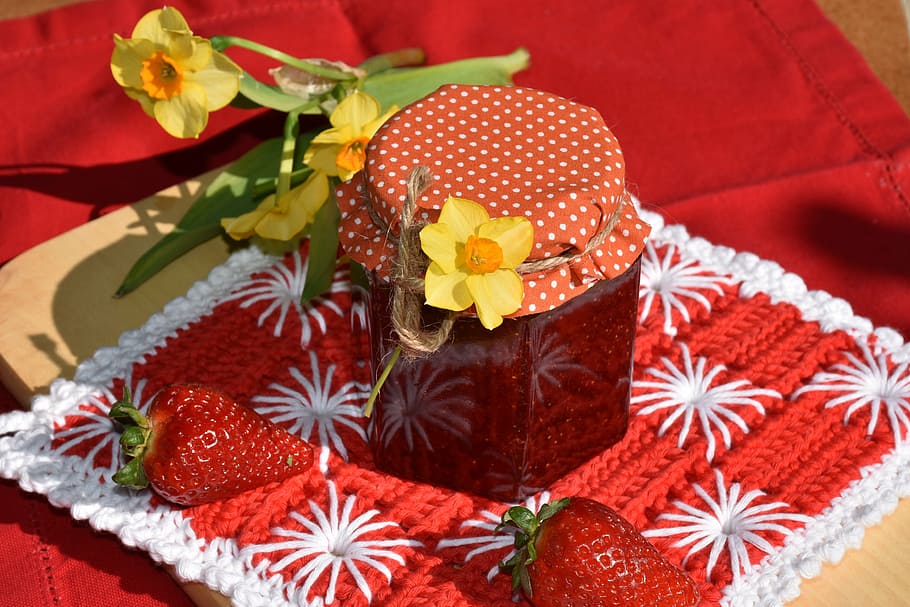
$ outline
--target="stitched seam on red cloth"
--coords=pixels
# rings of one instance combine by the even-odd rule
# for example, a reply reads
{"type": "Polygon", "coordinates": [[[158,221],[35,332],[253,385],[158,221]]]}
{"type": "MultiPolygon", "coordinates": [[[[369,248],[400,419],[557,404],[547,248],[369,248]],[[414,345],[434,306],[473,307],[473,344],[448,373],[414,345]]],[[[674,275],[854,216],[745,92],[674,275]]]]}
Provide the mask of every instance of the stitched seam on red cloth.
{"type": "Polygon", "coordinates": [[[33,56],[39,55],[46,52],[52,52],[71,47],[94,44],[101,42],[110,42],[112,37],[101,35],[97,35],[91,37],[70,39],[41,46],[31,47],[0,54],[0,61],[9,60],[17,60],[33,56]]]}
{"type": "MultiPolygon", "coordinates": [[[[75,38],[43,45],[26,48],[0,54],[0,61],[21,59],[80,45],[90,45],[100,43],[113,44],[113,31],[109,34],[100,34],[83,38],[75,38]]],[[[211,24],[233,18],[242,17],[260,16],[288,9],[305,4],[311,6],[315,2],[307,2],[300,0],[288,0],[264,5],[260,4],[243,10],[238,10],[192,19],[191,28],[195,30],[199,24],[211,24]]],[[[335,4],[326,0],[319,0],[318,5],[329,6],[335,4]]],[[[125,24],[131,29],[133,24],[125,24]]]]}
{"type": "Polygon", "coordinates": [[[229,19],[240,17],[262,16],[303,5],[310,6],[317,4],[323,6],[333,6],[336,4],[328,0],[311,1],[293,0],[288,0],[283,2],[277,2],[265,5],[259,4],[252,8],[248,8],[240,9],[214,15],[206,15],[205,17],[194,19],[194,24],[210,24],[229,19]]]}
{"type": "Polygon", "coordinates": [[[29,509],[30,517],[36,552],[40,564],[40,568],[43,573],[43,577],[40,577],[40,581],[50,597],[53,604],[57,605],[62,604],[61,597],[57,590],[50,556],[48,548],[43,538],[42,527],[34,505],[32,504],[29,509]]]}
{"type": "Polygon", "coordinates": [[[906,211],[910,214],[910,201],[901,187],[896,177],[893,156],[874,145],[865,134],[860,126],[854,122],[836,96],[828,87],[810,63],[799,51],[788,35],[765,9],[760,0],[751,0],[751,4],[768,25],[780,41],[784,49],[794,57],[799,68],[809,82],[835,114],[840,122],[848,129],[860,147],[861,151],[884,162],[884,171],[888,184],[906,211]]]}

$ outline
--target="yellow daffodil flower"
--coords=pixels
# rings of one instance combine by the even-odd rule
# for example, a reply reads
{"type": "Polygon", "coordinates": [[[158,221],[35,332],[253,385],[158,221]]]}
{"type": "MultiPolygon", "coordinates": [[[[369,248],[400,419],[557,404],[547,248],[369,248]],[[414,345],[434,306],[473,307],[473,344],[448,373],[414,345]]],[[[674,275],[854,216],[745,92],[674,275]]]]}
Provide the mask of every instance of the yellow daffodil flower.
{"type": "Polygon", "coordinates": [[[425,281],[426,304],[451,311],[463,311],[473,304],[484,327],[492,329],[500,325],[504,315],[514,312],[520,307],[524,294],[523,283],[515,268],[529,256],[533,242],[533,228],[529,220],[523,217],[500,217],[491,220],[485,208],[475,202],[450,196],[443,206],[437,223],[425,226],[420,232],[421,248],[431,261],[427,270],[425,281]]]}
{"type": "Polygon", "coordinates": [[[323,131],[314,138],[303,159],[308,165],[329,175],[338,177],[343,182],[350,180],[352,176],[363,168],[365,161],[367,144],[382,124],[398,109],[394,106],[381,115],[381,107],[378,101],[368,94],[358,91],[354,91],[340,102],[329,117],[332,127],[323,131]]]}
{"type": "Polygon", "coordinates": [[[241,69],[227,57],[213,49],[209,40],[193,35],[181,13],[173,8],[168,7],[146,13],[137,23],[129,40],[115,34],[111,68],[114,79],[121,85],[128,96],[138,101],[145,112],[156,119],[169,134],[180,138],[197,137],[206,126],[209,112],[225,107],[237,95],[240,85],[241,69]]]}
{"type": "Polygon", "coordinates": [[[313,222],[316,214],[327,200],[329,193],[329,181],[325,173],[316,171],[302,184],[290,190],[276,202],[274,193],[267,197],[252,211],[238,217],[221,219],[221,224],[225,231],[234,239],[241,240],[249,238],[256,234],[262,237],[275,240],[287,241],[300,233],[305,227],[313,222]]]}

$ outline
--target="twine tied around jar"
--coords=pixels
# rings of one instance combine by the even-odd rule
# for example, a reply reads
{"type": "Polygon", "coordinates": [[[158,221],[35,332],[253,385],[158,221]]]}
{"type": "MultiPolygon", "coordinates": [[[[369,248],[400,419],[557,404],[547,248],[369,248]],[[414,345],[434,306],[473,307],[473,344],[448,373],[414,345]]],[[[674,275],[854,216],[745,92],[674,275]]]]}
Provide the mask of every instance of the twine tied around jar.
{"type": "Polygon", "coordinates": [[[414,358],[431,354],[436,351],[447,341],[454,323],[455,313],[448,310],[435,330],[424,326],[421,311],[425,301],[424,292],[424,275],[429,262],[422,252],[419,233],[426,223],[414,220],[418,197],[433,179],[427,166],[417,166],[411,172],[408,179],[405,199],[400,217],[397,260],[391,271],[392,285],[392,323],[406,358],[414,358]]]}
{"type": "MultiPolygon", "coordinates": [[[[432,181],[432,175],[428,167],[419,165],[412,170],[408,178],[405,198],[401,211],[397,244],[397,261],[390,270],[392,287],[392,323],[405,357],[412,359],[430,355],[438,350],[448,339],[455,322],[456,313],[448,310],[435,328],[425,327],[421,311],[425,303],[424,286],[424,275],[429,264],[426,255],[422,252],[419,233],[426,223],[416,219],[417,200],[432,181]]],[[[548,271],[571,263],[602,246],[617,223],[625,206],[629,203],[629,195],[625,190],[619,205],[606,223],[588,242],[584,250],[576,254],[568,250],[557,255],[535,260],[526,261],[514,268],[520,274],[533,274],[548,271]]],[[[369,199],[367,205],[372,219],[389,233],[388,226],[378,216],[369,199]]]]}

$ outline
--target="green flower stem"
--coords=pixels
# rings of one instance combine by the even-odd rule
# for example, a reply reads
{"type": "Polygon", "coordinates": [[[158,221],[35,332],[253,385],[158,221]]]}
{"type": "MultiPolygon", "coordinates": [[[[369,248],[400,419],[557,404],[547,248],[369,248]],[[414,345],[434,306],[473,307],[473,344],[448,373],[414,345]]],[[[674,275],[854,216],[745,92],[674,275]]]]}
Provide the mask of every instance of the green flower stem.
{"type": "Polygon", "coordinates": [[[275,49],[251,40],[233,36],[215,36],[210,39],[214,49],[221,51],[233,46],[253,51],[299,69],[330,80],[345,81],[355,80],[357,76],[351,73],[315,64],[306,60],[302,60],[275,49]]]}
{"type": "Polygon", "coordinates": [[[422,65],[426,59],[424,51],[419,48],[406,48],[373,56],[367,59],[356,67],[364,71],[368,76],[391,68],[417,66],[422,65]]]}
{"type": "Polygon", "coordinates": [[[397,345],[393,351],[389,361],[388,361],[376,383],[372,389],[364,409],[363,413],[365,417],[370,417],[376,400],[381,389],[399,358],[401,353],[401,346],[397,345]]]}
{"type": "Polygon", "coordinates": [[[299,112],[292,111],[287,114],[284,127],[284,136],[281,153],[275,196],[276,205],[281,197],[290,190],[297,139],[297,129],[299,117],[299,112]]]}

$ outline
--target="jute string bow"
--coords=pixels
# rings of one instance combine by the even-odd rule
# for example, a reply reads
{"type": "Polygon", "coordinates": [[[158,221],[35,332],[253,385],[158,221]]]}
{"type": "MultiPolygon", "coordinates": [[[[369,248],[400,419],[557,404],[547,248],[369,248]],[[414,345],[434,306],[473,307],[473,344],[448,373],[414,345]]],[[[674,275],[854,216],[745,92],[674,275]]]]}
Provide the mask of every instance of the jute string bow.
{"type": "MultiPolygon", "coordinates": [[[[455,321],[456,313],[448,311],[439,323],[431,327],[425,326],[421,313],[425,302],[424,287],[424,277],[429,261],[422,251],[419,234],[426,223],[416,219],[417,200],[433,180],[428,166],[417,166],[410,173],[406,188],[406,195],[401,211],[397,244],[397,261],[390,270],[392,288],[391,319],[404,356],[411,359],[427,356],[435,352],[448,340],[455,321]]],[[[620,218],[622,210],[628,202],[628,194],[624,192],[621,203],[601,229],[589,240],[584,250],[576,254],[568,250],[558,255],[524,262],[515,268],[519,274],[534,274],[547,271],[570,264],[600,247],[606,240],[620,218]]],[[[388,228],[368,200],[367,205],[374,221],[389,234],[388,228]]]]}

